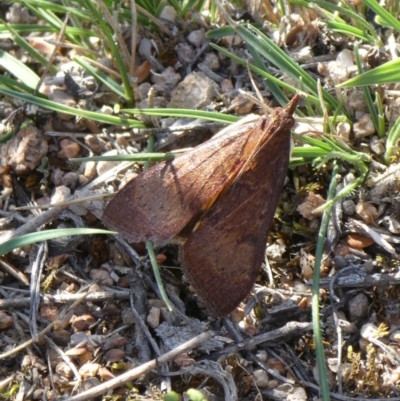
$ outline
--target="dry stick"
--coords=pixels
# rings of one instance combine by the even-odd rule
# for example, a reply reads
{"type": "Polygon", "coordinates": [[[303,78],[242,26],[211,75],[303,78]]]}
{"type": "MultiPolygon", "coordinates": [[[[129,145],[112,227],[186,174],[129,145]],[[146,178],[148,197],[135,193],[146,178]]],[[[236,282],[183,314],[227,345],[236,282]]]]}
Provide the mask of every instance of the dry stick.
{"type": "MultiPolygon", "coordinates": [[[[55,58],[58,51],[58,46],[55,46],[53,52],[52,52],[45,68],[41,75],[40,79],[33,93],[34,97],[37,94],[41,86],[44,81],[45,77],[51,66],[55,58]]],[[[66,16],[59,34],[58,35],[58,41],[61,42],[63,41],[68,23],[70,14],[68,13],[66,16]]]]}
{"type": "Polygon", "coordinates": [[[8,377],[1,381],[0,382],[0,390],[2,390],[8,386],[15,378],[15,374],[12,374],[12,375],[8,377]]]}
{"type": "Polygon", "coordinates": [[[268,342],[273,341],[277,342],[278,341],[294,335],[308,331],[312,331],[312,324],[307,322],[308,323],[296,322],[289,322],[280,328],[251,338],[250,339],[246,339],[239,343],[226,347],[222,350],[218,351],[213,354],[213,358],[233,353],[268,342]]]}
{"type": "Polygon", "coordinates": [[[168,29],[166,25],[165,25],[157,18],[148,12],[148,11],[137,4],[136,5],[136,10],[147,18],[152,22],[164,33],[171,37],[172,36],[173,36],[172,32],[168,29]]]}
{"type": "Polygon", "coordinates": [[[113,30],[113,34],[114,34],[126,68],[129,70],[129,64],[130,56],[129,51],[125,42],[122,35],[121,30],[115,19],[111,14],[108,8],[105,4],[103,0],[98,0],[96,2],[100,9],[101,13],[105,20],[110,26],[113,30]]]}
{"type": "Polygon", "coordinates": [[[184,343],[180,346],[170,351],[156,359],[154,359],[115,378],[101,384],[91,389],[85,391],[68,399],[70,401],[83,401],[102,395],[108,391],[123,385],[127,382],[136,378],[156,368],[160,365],[175,359],[179,355],[192,349],[209,339],[214,335],[211,331],[207,331],[184,343]]]}
{"type": "Polygon", "coordinates": [[[18,279],[23,285],[28,286],[29,286],[29,280],[26,275],[15,268],[12,265],[1,259],[0,260],[0,270],[1,270],[18,279]]]}
{"type": "MultiPolygon", "coordinates": [[[[93,302],[111,300],[125,300],[129,299],[130,293],[128,290],[122,291],[115,291],[110,289],[106,291],[100,291],[88,294],[86,298],[87,302],[93,302]]],[[[56,294],[52,295],[48,294],[42,296],[40,300],[40,305],[47,304],[52,304],[59,303],[63,304],[67,303],[74,302],[80,299],[82,295],[80,293],[72,294],[66,293],[64,294],[56,294]]],[[[31,297],[17,297],[10,299],[0,299],[0,309],[22,308],[29,307],[31,303],[31,297]]]]}
{"type": "Polygon", "coordinates": [[[338,308],[335,304],[335,301],[339,302],[338,298],[335,294],[334,287],[335,281],[339,276],[344,275],[346,270],[352,270],[354,266],[350,266],[341,270],[335,275],[331,279],[329,290],[330,303],[332,308],[334,321],[336,326],[338,347],[337,348],[337,361],[338,369],[337,373],[338,389],[339,394],[343,394],[343,369],[342,364],[343,342],[343,337],[342,326],[340,325],[340,321],[338,313],[338,308]]]}
{"type": "Polygon", "coordinates": [[[26,234],[37,230],[41,226],[50,222],[56,218],[66,207],[66,206],[62,207],[57,207],[50,209],[46,212],[43,213],[29,221],[23,225],[14,230],[3,233],[0,237],[0,244],[12,238],[26,234]]]}
{"type": "Polygon", "coordinates": [[[47,241],[46,241],[38,245],[38,251],[35,260],[32,264],[31,280],[30,287],[30,296],[31,300],[29,320],[29,324],[32,337],[36,343],[39,338],[39,334],[37,324],[37,314],[39,309],[40,301],[40,285],[43,268],[48,256],[48,248],[47,241]]]}
{"type": "Polygon", "coordinates": [[[136,65],[136,60],[135,62],[136,56],[137,34],[138,27],[137,20],[137,16],[135,0],[131,0],[130,3],[132,19],[131,30],[131,50],[130,54],[131,54],[129,65],[129,72],[131,77],[134,77],[136,65]]]}
{"type": "Polygon", "coordinates": [[[49,348],[52,348],[63,360],[68,366],[71,370],[75,377],[75,380],[80,381],[81,381],[81,377],[77,369],[73,363],[72,364],[71,358],[62,351],[49,337],[45,335],[44,338],[49,348]]]}
{"type": "Polygon", "coordinates": [[[111,197],[115,195],[115,193],[102,194],[84,197],[75,198],[74,196],[69,197],[67,200],[54,204],[49,203],[49,204],[30,206],[24,206],[13,208],[17,211],[26,210],[31,210],[42,209],[40,210],[48,209],[56,207],[69,207],[73,205],[80,204],[87,202],[99,200],[103,200],[105,198],[111,197]]]}

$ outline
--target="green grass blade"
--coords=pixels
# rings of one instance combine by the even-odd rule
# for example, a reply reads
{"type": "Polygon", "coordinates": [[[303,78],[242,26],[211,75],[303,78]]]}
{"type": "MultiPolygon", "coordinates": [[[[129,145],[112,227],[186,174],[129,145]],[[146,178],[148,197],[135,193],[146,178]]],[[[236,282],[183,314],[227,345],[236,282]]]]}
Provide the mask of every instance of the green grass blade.
{"type": "Polygon", "coordinates": [[[127,99],[129,105],[134,105],[134,100],[133,91],[128,72],[120,51],[116,45],[111,31],[100,11],[96,6],[95,3],[90,0],[83,0],[83,4],[87,6],[86,7],[92,14],[100,28],[105,38],[106,38],[108,47],[109,47],[113,57],[117,64],[119,73],[120,73],[122,79],[124,91],[125,93],[124,98],[127,99]]]}
{"type": "Polygon", "coordinates": [[[200,110],[184,109],[166,108],[154,109],[125,109],[121,112],[137,115],[141,115],[141,114],[149,116],[165,117],[165,116],[185,118],[198,118],[210,121],[214,121],[224,123],[232,123],[238,121],[239,119],[238,117],[230,115],[226,115],[214,112],[202,111],[200,110]]]}
{"type": "Polygon", "coordinates": [[[360,86],[376,85],[383,84],[391,83],[400,81],[400,57],[375,68],[353,78],[336,86],[339,88],[348,88],[360,86]]]}
{"type": "Polygon", "coordinates": [[[0,86],[0,93],[1,93],[10,97],[19,99],[31,104],[34,104],[40,107],[46,108],[46,109],[75,116],[79,116],[103,123],[114,125],[125,125],[134,128],[145,128],[146,126],[138,120],[130,119],[107,115],[100,112],[95,112],[83,110],[67,106],[45,99],[39,97],[10,90],[0,86]]]}
{"type": "MultiPolygon", "coordinates": [[[[53,26],[48,25],[26,24],[0,24],[0,34],[6,34],[10,31],[18,32],[19,34],[24,33],[40,33],[55,32],[59,32],[59,29],[53,26]]],[[[93,37],[93,31],[87,29],[72,27],[67,27],[66,31],[68,35],[82,37],[93,37]]]]}
{"type": "MultiPolygon", "coordinates": [[[[23,49],[35,60],[39,63],[44,66],[47,66],[48,62],[48,60],[37,51],[22,37],[9,25],[5,23],[5,26],[14,37],[14,41],[23,49]]],[[[53,65],[52,64],[49,68],[50,73],[54,75],[56,75],[58,71],[58,69],[53,65]]]]}
{"type": "Polygon", "coordinates": [[[368,23],[365,17],[361,14],[354,12],[345,2],[340,2],[341,6],[334,3],[322,0],[290,0],[291,3],[303,6],[304,7],[313,9],[315,4],[319,7],[322,12],[329,10],[351,18],[353,20],[351,25],[353,25],[360,29],[365,31],[374,38],[376,45],[382,45],[382,42],[378,34],[374,28],[372,24],[368,23]]]}
{"type": "Polygon", "coordinates": [[[32,87],[28,86],[22,82],[18,81],[13,78],[7,76],[1,75],[0,76],[0,85],[3,85],[7,87],[12,90],[17,90],[15,91],[22,92],[33,93],[36,87],[32,87]]]}
{"type": "MultiPolygon", "coordinates": [[[[274,98],[278,100],[278,102],[282,105],[287,104],[288,100],[286,95],[284,94],[282,90],[277,84],[272,81],[267,79],[266,84],[268,88],[272,94],[274,98]]],[[[258,52],[256,52],[254,48],[250,46],[249,49],[252,56],[255,64],[257,68],[264,71],[268,71],[267,67],[260,56],[258,52]]]]}
{"type": "MultiPolygon", "coordinates": [[[[320,305],[319,301],[320,287],[320,276],[323,253],[326,237],[331,211],[331,209],[327,209],[323,214],[320,228],[318,236],[315,257],[315,263],[313,280],[312,303],[312,317],[314,337],[316,349],[319,383],[322,399],[326,401],[330,400],[329,383],[327,372],[322,333],[320,318],[320,305]]],[[[338,166],[335,162],[332,173],[332,177],[328,193],[328,200],[334,197],[337,188],[338,166]]]]}
{"type": "Polygon", "coordinates": [[[326,24],[328,30],[336,31],[337,32],[342,33],[348,36],[353,36],[362,40],[363,40],[368,43],[374,44],[375,43],[375,39],[373,36],[369,35],[363,30],[356,27],[354,27],[346,23],[342,23],[331,21],[326,24]]]}
{"type": "Polygon", "coordinates": [[[89,74],[94,76],[98,80],[101,82],[113,92],[119,96],[126,99],[126,94],[123,88],[115,81],[108,75],[104,73],[85,61],[79,58],[72,59],[78,64],[82,66],[89,74]]]}
{"type": "Polygon", "coordinates": [[[118,233],[106,230],[97,229],[77,228],[73,228],[71,229],[62,229],[48,230],[31,233],[19,236],[11,239],[7,241],[0,245],[0,256],[4,255],[14,249],[35,243],[62,237],[66,237],[80,235],[86,235],[103,234],[114,235],[118,233]]]}
{"type": "MultiPolygon", "coordinates": [[[[302,68],[288,55],[281,49],[276,44],[260,31],[253,27],[249,26],[246,28],[242,26],[238,26],[235,31],[247,42],[248,46],[252,47],[264,57],[277,67],[281,71],[302,85],[315,96],[318,96],[317,81],[302,68]]],[[[330,93],[323,89],[323,95],[328,107],[335,110],[339,107],[339,103],[330,93]]]]}
{"type": "Polygon", "coordinates": [[[386,143],[386,149],[384,157],[385,161],[388,165],[392,162],[392,158],[398,149],[396,146],[400,138],[400,117],[399,117],[391,129],[388,136],[386,143]]]}
{"type": "Polygon", "coordinates": [[[393,28],[399,32],[400,32],[400,23],[397,19],[397,18],[392,15],[385,9],[375,0],[362,0],[362,2],[375,12],[380,18],[375,20],[380,21],[384,26],[393,28]]]}
{"type": "Polygon", "coordinates": [[[35,89],[40,79],[31,69],[10,54],[0,49],[0,65],[7,71],[12,75],[23,82],[27,86],[32,89],[35,89]]]}
{"type": "MultiPolygon", "coordinates": [[[[277,78],[265,71],[251,64],[247,64],[246,61],[230,52],[227,50],[212,43],[209,45],[217,50],[217,51],[230,58],[237,63],[243,65],[248,65],[251,71],[252,71],[266,79],[266,80],[274,83],[278,86],[283,88],[293,93],[297,93],[299,92],[298,88],[287,83],[277,78]]],[[[303,92],[303,94],[307,99],[313,101],[316,105],[320,104],[319,97],[311,95],[303,92]]],[[[284,106],[287,104],[287,100],[280,104],[284,106]]]]}

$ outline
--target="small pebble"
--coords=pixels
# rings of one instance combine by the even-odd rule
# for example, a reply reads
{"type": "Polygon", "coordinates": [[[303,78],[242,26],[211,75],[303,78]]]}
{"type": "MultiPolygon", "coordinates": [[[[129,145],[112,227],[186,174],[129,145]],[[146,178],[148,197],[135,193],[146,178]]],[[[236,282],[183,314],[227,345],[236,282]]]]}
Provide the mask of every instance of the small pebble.
{"type": "Polygon", "coordinates": [[[84,314],[80,316],[73,315],[70,321],[71,326],[72,326],[75,331],[83,331],[87,330],[90,326],[94,324],[96,320],[95,319],[92,315],[88,314],[84,314]]]}
{"type": "Polygon", "coordinates": [[[239,94],[233,99],[231,103],[231,107],[233,107],[235,114],[240,115],[245,115],[249,114],[252,110],[254,106],[254,102],[241,94],[239,94]]]}
{"type": "Polygon", "coordinates": [[[84,137],[85,144],[96,154],[99,154],[104,150],[106,146],[105,142],[96,135],[89,134],[84,137]]]}
{"type": "Polygon", "coordinates": [[[352,234],[348,234],[345,240],[348,245],[353,248],[358,249],[362,249],[374,244],[374,240],[369,237],[364,236],[356,233],[350,233],[352,234]]]}
{"type": "Polygon", "coordinates": [[[64,139],[60,142],[60,146],[61,150],[58,152],[58,156],[63,159],[66,159],[78,157],[78,156],[80,152],[80,145],[74,141],[73,141],[69,139],[64,139]]]}
{"type": "Polygon", "coordinates": [[[367,315],[368,311],[368,299],[365,294],[361,293],[359,293],[348,302],[348,308],[351,322],[356,322],[367,315]]]}
{"type": "Polygon", "coordinates": [[[77,184],[79,178],[79,174],[75,172],[68,172],[62,177],[61,182],[61,184],[71,188],[75,188],[77,184]]]}
{"type": "Polygon", "coordinates": [[[195,53],[195,52],[192,46],[188,43],[179,43],[175,48],[175,50],[178,56],[179,60],[182,64],[189,64],[193,60],[195,53]]]}
{"type": "Polygon", "coordinates": [[[60,361],[57,365],[55,370],[58,375],[59,373],[59,375],[67,378],[70,379],[73,377],[73,373],[70,367],[66,362],[62,361],[60,361]]]}
{"type": "Polygon", "coordinates": [[[92,161],[87,161],[89,162],[85,162],[84,169],[84,174],[85,178],[89,179],[89,180],[95,177],[96,175],[96,162],[92,161]]]}
{"type": "Polygon", "coordinates": [[[390,340],[395,342],[400,343],[400,329],[398,329],[394,331],[390,334],[390,340]]]}
{"type": "MultiPolygon", "coordinates": [[[[118,165],[118,162],[114,161],[102,161],[98,162],[96,167],[96,171],[99,176],[118,165]]],[[[112,151],[105,152],[103,156],[114,156],[118,154],[117,150],[110,150],[112,151]]]]}
{"type": "Polygon", "coordinates": [[[91,269],[90,272],[90,278],[95,281],[99,283],[100,285],[109,286],[113,286],[114,282],[110,276],[110,273],[105,269],[101,268],[99,269],[91,269]]]}
{"type": "Polygon", "coordinates": [[[227,94],[233,91],[234,87],[232,82],[231,79],[224,79],[220,84],[221,88],[221,91],[223,94],[227,94]]]}
{"type": "Polygon", "coordinates": [[[99,385],[100,383],[100,382],[97,378],[93,377],[90,378],[85,380],[84,380],[82,384],[82,390],[88,390],[99,385]]]}
{"type": "Polygon", "coordinates": [[[300,259],[299,264],[301,269],[302,275],[305,279],[309,279],[313,277],[313,274],[315,262],[315,258],[312,254],[305,252],[302,248],[300,254],[300,259]]]}
{"type": "Polygon", "coordinates": [[[175,22],[175,21],[177,14],[175,8],[169,5],[166,5],[162,10],[159,16],[160,19],[164,19],[171,22],[175,22]]]}
{"type": "Polygon", "coordinates": [[[257,369],[259,370],[255,370],[253,373],[254,380],[257,386],[261,388],[264,388],[268,386],[268,382],[269,382],[267,373],[263,370],[261,369],[257,369]]]}
{"type": "Polygon", "coordinates": [[[68,187],[60,185],[61,186],[56,187],[54,192],[51,198],[51,203],[54,204],[62,203],[62,202],[66,201],[71,194],[71,190],[68,187]]]}
{"type": "Polygon", "coordinates": [[[292,393],[287,395],[286,401],[307,401],[308,399],[307,394],[304,388],[300,387],[295,387],[292,392],[292,393]]]}
{"type": "Polygon", "coordinates": [[[337,134],[343,139],[347,141],[349,139],[351,131],[351,125],[347,122],[339,122],[336,127],[337,134]]]}
{"type": "Polygon", "coordinates": [[[205,35],[205,30],[202,28],[198,30],[191,31],[187,38],[188,42],[189,42],[194,45],[194,46],[199,47],[204,43],[206,38],[205,35]]]}
{"type": "Polygon", "coordinates": [[[12,316],[9,315],[3,311],[0,311],[0,330],[5,330],[10,328],[14,325],[14,321],[12,316]]]}
{"type": "Polygon", "coordinates": [[[375,127],[372,120],[370,114],[365,113],[367,114],[362,115],[358,120],[353,126],[353,130],[355,135],[355,138],[358,139],[369,136],[375,134],[375,127]]]}
{"type": "Polygon", "coordinates": [[[366,108],[365,96],[362,90],[354,89],[349,91],[347,98],[348,105],[350,109],[360,112],[365,112],[366,108]]]}
{"type": "Polygon", "coordinates": [[[98,372],[100,378],[105,381],[113,379],[115,376],[105,367],[100,367],[99,371],[98,372]]]}
{"type": "Polygon", "coordinates": [[[149,312],[148,316],[147,317],[147,322],[150,327],[153,328],[153,329],[158,327],[160,323],[160,318],[161,312],[159,308],[152,307],[149,312]]]}
{"type": "Polygon", "coordinates": [[[116,348],[122,348],[127,342],[127,338],[122,336],[118,334],[115,334],[111,337],[106,339],[104,342],[103,348],[107,350],[107,349],[116,348]]]}
{"type": "Polygon", "coordinates": [[[212,103],[219,95],[220,87],[203,73],[201,72],[193,72],[185,77],[185,79],[181,82],[179,84],[174,92],[170,102],[169,101],[168,107],[179,108],[201,109],[212,104],[212,103]]]}
{"type": "Polygon", "coordinates": [[[386,138],[379,138],[375,136],[371,139],[370,146],[371,150],[376,154],[379,155],[383,155],[385,151],[385,147],[384,140],[385,142],[386,138]]]}
{"type": "Polygon", "coordinates": [[[218,57],[215,53],[211,52],[209,53],[207,53],[204,58],[204,64],[208,66],[212,71],[216,71],[221,67],[220,62],[218,57]]]}
{"type": "Polygon", "coordinates": [[[265,363],[268,359],[268,355],[267,351],[263,350],[259,350],[258,352],[257,350],[256,357],[261,361],[259,362],[263,362],[265,363]]]}
{"type": "Polygon", "coordinates": [[[353,200],[344,200],[342,204],[343,208],[343,212],[347,215],[353,215],[356,211],[356,206],[353,200]]]}
{"type": "Polygon", "coordinates": [[[32,126],[28,126],[20,131],[9,141],[4,144],[0,145],[0,172],[8,166],[11,166],[16,174],[26,174],[36,169],[40,164],[43,157],[48,153],[48,145],[44,137],[38,129],[32,126]]]}
{"type": "Polygon", "coordinates": [[[80,367],[79,372],[80,376],[84,379],[88,379],[87,378],[96,376],[99,370],[100,366],[100,364],[96,363],[86,363],[80,367]]]}
{"type": "Polygon", "coordinates": [[[372,203],[360,201],[356,206],[356,212],[359,216],[366,224],[370,224],[374,222],[379,216],[379,214],[376,208],[372,203]]]}
{"type": "Polygon", "coordinates": [[[111,349],[106,352],[103,357],[103,360],[108,363],[118,362],[122,360],[125,356],[125,352],[123,350],[113,348],[115,349],[111,349]]]}
{"type": "Polygon", "coordinates": [[[305,199],[304,202],[297,207],[297,211],[305,218],[312,220],[317,219],[323,213],[312,213],[314,210],[325,203],[325,199],[319,195],[312,192],[310,192],[305,199]]]}

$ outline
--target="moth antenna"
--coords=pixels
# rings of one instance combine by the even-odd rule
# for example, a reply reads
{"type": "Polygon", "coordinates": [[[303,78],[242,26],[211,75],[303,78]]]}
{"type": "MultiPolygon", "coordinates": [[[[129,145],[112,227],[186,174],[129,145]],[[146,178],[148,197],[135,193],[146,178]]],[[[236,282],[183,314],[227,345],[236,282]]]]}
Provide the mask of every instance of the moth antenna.
{"type": "Polygon", "coordinates": [[[256,84],[252,75],[248,61],[246,61],[246,65],[248,72],[250,80],[255,91],[261,104],[260,105],[264,110],[264,112],[268,111],[268,113],[271,113],[271,108],[267,107],[261,93],[257,85],[256,84]]]}
{"type": "Polygon", "coordinates": [[[244,97],[250,100],[264,110],[265,115],[267,115],[271,113],[273,109],[267,105],[266,105],[264,101],[260,101],[259,99],[245,91],[241,89],[239,89],[239,93],[244,97]]]}

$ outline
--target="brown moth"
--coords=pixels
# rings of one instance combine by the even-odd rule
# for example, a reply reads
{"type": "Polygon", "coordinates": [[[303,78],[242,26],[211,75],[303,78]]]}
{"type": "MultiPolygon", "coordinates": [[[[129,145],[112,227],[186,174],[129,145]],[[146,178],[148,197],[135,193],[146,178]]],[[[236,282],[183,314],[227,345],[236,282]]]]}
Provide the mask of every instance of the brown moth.
{"type": "Polygon", "coordinates": [[[160,163],[144,171],[126,185],[107,206],[103,215],[103,221],[109,227],[118,231],[129,242],[139,242],[150,240],[159,245],[178,240],[180,248],[180,256],[184,273],[213,316],[222,316],[231,312],[250,292],[255,282],[264,258],[268,233],[279,199],[287,172],[291,148],[290,132],[294,124],[293,115],[300,97],[296,94],[285,108],[276,107],[268,117],[259,118],[250,123],[242,124],[202,144],[173,160],[160,163]]]}

